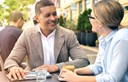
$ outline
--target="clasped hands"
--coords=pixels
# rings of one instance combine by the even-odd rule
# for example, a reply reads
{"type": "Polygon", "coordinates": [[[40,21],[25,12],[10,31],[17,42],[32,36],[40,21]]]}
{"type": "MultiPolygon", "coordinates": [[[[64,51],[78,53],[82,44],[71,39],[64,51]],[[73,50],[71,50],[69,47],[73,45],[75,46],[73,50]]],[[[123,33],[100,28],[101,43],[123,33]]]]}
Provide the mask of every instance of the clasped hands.
{"type": "MultiPolygon", "coordinates": [[[[27,73],[29,73],[29,71],[22,68],[21,67],[13,66],[14,67],[10,67],[8,70],[9,73],[6,75],[11,81],[16,80],[22,80],[27,73]]],[[[40,66],[32,70],[45,69],[47,69],[48,72],[53,72],[58,71],[59,67],[58,69],[57,65],[44,65],[40,66]]]]}

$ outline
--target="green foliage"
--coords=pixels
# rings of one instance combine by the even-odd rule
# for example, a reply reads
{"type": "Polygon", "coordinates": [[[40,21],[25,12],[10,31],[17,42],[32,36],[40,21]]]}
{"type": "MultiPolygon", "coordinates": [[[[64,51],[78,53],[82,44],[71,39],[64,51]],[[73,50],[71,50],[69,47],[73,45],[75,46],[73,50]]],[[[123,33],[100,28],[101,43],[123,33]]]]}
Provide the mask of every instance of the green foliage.
{"type": "Polygon", "coordinates": [[[128,10],[128,6],[125,6],[124,9],[127,10],[128,10]]]}
{"type": "Polygon", "coordinates": [[[0,5],[0,23],[2,23],[2,19],[4,19],[3,15],[2,17],[4,11],[2,5],[0,5]]]}
{"type": "Polygon", "coordinates": [[[4,4],[6,4],[10,9],[10,11],[16,9],[23,10],[27,9],[28,4],[31,4],[35,2],[35,0],[5,0],[4,4]]]}
{"type": "Polygon", "coordinates": [[[68,20],[66,22],[66,27],[71,30],[76,31],[76,23],[75,25],[74,21],[68,20]]]}
{"type": "Polygon", "coordinates": [[[61,15],[58,20],[60,26],[65,27],[63,28],[67,28],[71,30],[76,31],[76,23],[75,25],[74,21],[68,20],[66,21],[63,17],[62,15],[61,15]]]}
{"type": "Polygon", "coordinates": [[[65,21],[62,15],[61,15],[58,20],[60,26],[65,27],[65,21]]]}
{"type": "MultiPolygon", "coordinates": [[[[28,7],[27,7],[29,4],[31,4],[35,2],[35,0],[5,0],[5,2],[2,4],[5,5],[6,7],[4,7],[2,5],[0,5],[0,9],[1,11],[0,11],[0,21],[3,21],[4,18],[6,18],[8,20],[9,19],[9,15],[12,10],[16,10],[16,9],[22,11],[22,12],[26,12],[22,14],[25,14],[26,15],[28,10],[28,7]],[[6,7],[8,7],[6,8],[6,7]],[[3,14],[4,13],[4,14],[3,14]]],[[[25,18],[26,20],[27,18],[25,18]]],[[[27,16],[24,16],[27,17],[27,16]]]]}
{"type": "Polygon", "coordinates": [[[86,30],[84,30],[85,26],[84,21],[83,14],[80,14],[78,18],[77,29],[77,30],[82,32],[86,30]]]}
{"type": "Polygon", "coordinates": [[[77,30],[83,32],[87,31],[91,31],[91,29],[92,27],[88,18],[88,14],[89,16],[91,12],[91,9],[87,9],[89,10],[85,10],[82,14],[79,15],[78,20],[77,26],[77,30]]]}
{"type": "Polygon", "coordinates": [[[92,10],[90,9],[86,10],[88,11],[84,11],[88,13],[85,14],[85,31],[89,31],[87,32],[91,31],[92,27],[89,20],[88,15],[90,15],[92,10]]]}
{"type": "Polygon", "coordinates": [[[97,40],[94,42],[97,44],[99,44],[99,41],[97,40]]]}

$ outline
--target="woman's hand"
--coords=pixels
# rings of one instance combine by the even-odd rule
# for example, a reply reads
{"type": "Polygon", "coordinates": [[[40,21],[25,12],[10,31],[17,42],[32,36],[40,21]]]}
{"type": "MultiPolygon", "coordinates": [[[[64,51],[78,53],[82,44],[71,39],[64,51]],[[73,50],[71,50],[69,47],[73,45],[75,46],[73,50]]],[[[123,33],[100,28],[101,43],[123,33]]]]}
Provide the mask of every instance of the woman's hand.
{"type": "Polygon", "coordinates": [[[60,73],[61,73],[60,76],[61,77],[66,81],[69,82],[80,82],[78,81],[77,81],[78,75],[75,73],[71,71],[66,69],[62,69],[60,73]]]}

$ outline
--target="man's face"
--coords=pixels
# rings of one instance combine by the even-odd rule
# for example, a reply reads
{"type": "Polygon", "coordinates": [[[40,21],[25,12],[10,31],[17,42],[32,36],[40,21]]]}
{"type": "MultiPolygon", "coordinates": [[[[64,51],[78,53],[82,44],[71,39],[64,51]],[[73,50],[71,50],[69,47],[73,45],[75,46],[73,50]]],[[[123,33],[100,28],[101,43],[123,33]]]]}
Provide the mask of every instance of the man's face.
{"type": "Polygon", "coordinates": [[[46,6],[48,7],[43,7],[40,9],[42,13],[37,16],[37,20],[41,26],[41,28],[42,30],[53,31],[56,27],[58,20],[58,18],[55,6],[46,6]]]}

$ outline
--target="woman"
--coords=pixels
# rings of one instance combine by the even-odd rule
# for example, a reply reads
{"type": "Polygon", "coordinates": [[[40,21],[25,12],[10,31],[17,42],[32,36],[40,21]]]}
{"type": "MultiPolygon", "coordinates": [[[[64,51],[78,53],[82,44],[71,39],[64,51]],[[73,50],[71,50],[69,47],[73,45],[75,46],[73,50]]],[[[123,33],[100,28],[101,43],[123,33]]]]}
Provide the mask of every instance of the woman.
{"type": "Polygon", "coordinates": [[[89,19],[92,25],[92,31],[99,33],[101,35],[98,40],[99,40],[99,51],[96,60],[94,64],[83,68],[79,68],[74,71],[74,73],[68,70],[64,69],[62,69],[61,74],[61,78],[62,76],[64,80],[68,82],[128,82],[128,37],[127,39],[128,33],[128,29],[124,28],[118,30],[118,28],[122,19],[124,15],[124,11],[121,5],[121,4],[114,0],[103,0],[98,2],[94,5],[94,9],[93,11],[89,17],[89,19]],[[76,74],[94,74],[94,76],[81,76],[76,74]]]}

